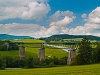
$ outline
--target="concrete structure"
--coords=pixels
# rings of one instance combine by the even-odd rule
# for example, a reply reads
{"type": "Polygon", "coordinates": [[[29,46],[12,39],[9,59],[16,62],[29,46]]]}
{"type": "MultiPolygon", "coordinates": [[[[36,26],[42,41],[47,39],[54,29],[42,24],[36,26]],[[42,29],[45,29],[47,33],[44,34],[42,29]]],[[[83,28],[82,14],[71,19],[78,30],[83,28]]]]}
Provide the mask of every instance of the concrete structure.
{"type": "Polygon", "coordinates": [[[38,51],[38,58],[41,60],[45,59],[45,48],[39,48],[38,51]]]}
{"type": "Polygon", "coordinates": [[[7,51],[10,47],[10,46],[9,42],[5,42],[4,44],[6,45],[7,49],[7,51]]]}
{"type": "Polygon", "coordinates": [[[68,50],[68,54],[67,65],[70,65],[73,60],[75,59],[76,55],[76,49],[70,49],[72,50],[68,50]]]}
{"type": "Polygon", "coordinates": [[[19,46],[19,55],[20,59],[25,58],[25,47],[23,46],[19,46]]]}

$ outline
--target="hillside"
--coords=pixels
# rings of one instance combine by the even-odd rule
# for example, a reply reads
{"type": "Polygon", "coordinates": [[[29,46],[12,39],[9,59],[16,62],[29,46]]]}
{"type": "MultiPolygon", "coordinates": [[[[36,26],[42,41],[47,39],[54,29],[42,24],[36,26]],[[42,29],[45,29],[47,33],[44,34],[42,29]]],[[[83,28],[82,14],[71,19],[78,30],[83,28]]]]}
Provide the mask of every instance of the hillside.
{"type": "Polygon", "coordinates": [[[0,40],[11,40],[18,39],[31,38],[30,36],[16,36],[4,34],[0,34],[0,40]]]}
{"type": "MultiPolygon", "coordinates": [[[[38,48],[41,48],[41,44],[39,44],[45,42],[43,40],[33,39],[22,39],[20,40],[11,40],[14,42],[19,41],[23,41],[24,43],[28,43],[23,45],[25,46],[25,49],[26,53],[25,51],[26,57],[27,57],[31,55],[32,56],[37,57],[38,55],[38,48]],[[34,43],[32,44],[28,44],[29,43],[34,43]]],[[[46,57],[51,56],[51,57],[55,56],[59,58],[61,58],[67,56],[67,52],[64,51],[60,49],[51,48],[49,47],[45,47],[45,55],[46,57]]],[[[12,57],[17,56],[19,56],[19,51],[17,50],[13,50],[15,51],[0,51],[0,55],[2,56],[6,55],[7,56],[14,56],[12,57]]]]}
{"type": "Polygon", "coordinates": [[[51,39],[59,39],[57,40],[62,39],[70,39],[83,38],[85,36],[86,36],[91,40],[93,40],[100,41],[100,37],[95,36],[91,35],[73,35],[63,34],[59,34],[57,35],[53,35],[49,37],[45,38],[39,38],[42,39],[48,39],[46,38],[51,39]]]}

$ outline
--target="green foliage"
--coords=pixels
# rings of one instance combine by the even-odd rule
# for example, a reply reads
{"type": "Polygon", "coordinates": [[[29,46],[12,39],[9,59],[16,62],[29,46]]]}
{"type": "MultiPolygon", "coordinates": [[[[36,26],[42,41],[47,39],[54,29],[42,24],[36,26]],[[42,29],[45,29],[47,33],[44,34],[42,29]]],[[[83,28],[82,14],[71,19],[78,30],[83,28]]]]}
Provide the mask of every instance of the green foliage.
{"type": "Polygon", "coordinates": [[[33,60],[34,60],[32,56],[31,56],[26,60],[27,64],[27,68],[33,68],[34,66],[33,60]]]}
{"type": "Polygon", "coordinates": [[[10,42],[12,41],[6,40],[4,41],[0,41],[0,51],[7,51],[14,50],[18,50],[19,49],[18,45],[15,45],[17,44],[10,42]]]}
{"type": "Polygon", "coordinates": [[[88,64],[92,63],[92,51],[93,51],[91,46],[90,43],[90,42],[87,37],[84,37],[81,42],[79,48],[79,53],[76,57],[76,59],[71,63],[74,64],[79,65],[88,64]]]}
{"type": "Polygon", "coordinates": [[[2,56],[0,59],[0,63],[1,69],[5,67],[7,68],[21,68],[25,67],[28,68],[41,67],[51,67],[55,66],[60,65],[66,65],[67,61],[66,60],[68,59],[64,58],[66,57],[58,59],[57,57],[50,58],[46,58],[46,59],[40,61],[40,59],[38,58],[33,58],[33,56],[30,56],[26,58],[22,59],[18,58],[19,57],[6,56],[2,56]],[[5,59],[5,63],[4,61],[5,59]],[[62,64],[62,63],[63,63],[64,64],[62,64]],[[5,65],[6,65],[7,66],[5,66],[5,65]]]}
{"type": "Polygon", "coordinates": [[[52,61],[49,65],[49,67],[54,67],[55,65],[52,61]]]}
{"type": "Polygon", "coordinates": [[[67,61],[68,57],[65,56],[65,57],[59,59],[59,64],[62,65],[67,65],[67,61]]]}
{"type": "Polygon", "coordinates": [[[93,59],[94,63],[96,63],[100,62],[100,41],[99,43],[98,41],[97,46],[94,50],[93,55],[93,59]]]}
{"type": "Polygon", "coordinates": [[[0,56],[0,70],[4,70],[6,66],[4,58],[0,56]]]}

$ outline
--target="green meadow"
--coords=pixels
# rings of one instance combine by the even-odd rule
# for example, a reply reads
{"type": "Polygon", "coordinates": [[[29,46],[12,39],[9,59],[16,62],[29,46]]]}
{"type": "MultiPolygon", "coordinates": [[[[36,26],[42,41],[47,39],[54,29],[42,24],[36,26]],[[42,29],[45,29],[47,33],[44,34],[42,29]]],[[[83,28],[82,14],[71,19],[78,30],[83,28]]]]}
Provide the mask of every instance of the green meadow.
{"type": "MultiPolygon", "coordinates": [[[[46,41],[35,39],[23,39],[19,40],[10,40],[13,42],[23,42],[28,44],[24,44],[25,48],[25,53],[26,57],[29,56],[39,57],[38,56],[38,48],[41,48],[41,44],[39,43],[43,43],[46,41]],[[34,44],[31,44],[32,43],[34,44]]],[[[61,58],[68,55],[68,53],[60,49],[49,47],[45,47],[45,56],[48,57],[48,56],[50,57],[57,56],[55,57],[61,58]]],[[[19,51],[17,50],[13,51],[0,51],[0,55],[11,56],[19,56],[19,51]]],[[[93,48],[97,47],[95,46],[97,45],[92,45],[93,48]]],[[[63,44],[56,44],[60,46],[61,45],[63,44]]],[[[80,38],[76,38],[79,40],[80,40],[80,38]]],[[[65,45],[68,47],[70,46],[65,45]]]]}
{"type": "MultiPolygon", "coordinates": [[[[41,68],[33,68],[29,69],[15,68],[7,68],[4,70],[0,70],[0,75],[100,75],[100,63],[96,64],[87,65],[75,66],[61,66],[57,67],[41,68]]],[[[36,43],[38,44],[27,44],[23,45],[25,46],[25,51],[26,57],[31,56],[29,55],[36,57],[38,57],[38,48],[34,48],[37,47],[41,47],[41,44],[38,43],[43,43],[45,41],[39,40],[29,39],[25,39],[23,40],[17,40],[17,42],[22,41],[26,43],[36,43]]],[[[61,58],[65,56],[68,56],[68,53],[60,49],[57,49],[49,47],[45,47],[45,56],[47,57],[51,57],[55,56],[59,58],[61,58]]],[[[0,55],[11,56],[19,56],[19,51],[17,50],[13,51],[0,51],[0,55]]],[[[16,40],[13,40],[13,42],[16,42],[16,40]]]]}
{"type": "Polygon", "coordinates": [[[44,41],[43,40],[33,39],[22,39],[20,40],[10,40],[13,42],[18,42],[31,43],[43,43],[44,41]]]}
{"type": "Polygon", "coordinates": [[[89,65],[75,66],[68,66],[58,67],[44,68],[39,68],[25,69],[16,69],[18,68],[12,69],[0,70],[0,75],[100,75],[100,64],[91,64],[93,65],[89,65]]]}
{"type": "MultiPolygon", "coordinates": [[[[38,48],[41,48],[41,44],[39,44],[45,42],[43,40],[33,39],[23,39],[21,40],[10,40],[13,42],[19,42],[23,41],[23,42],[28,44],[24,44],[25,48],[25,54],[27,58],[29,56],[38,57],[38,48]],[[34,44],[29,44],[32,43],[34,44]]],[[[55,56],[59,58],[60,58],[64,57],[68,55],[68,53],[60,49],[49,47],[45,47],[45,56],[48,57],[48,56],[51,57],[55,56]]],[[[5,56],[19,56],[19,50],[14,50],[16,51],[0,51],[0,55],[5,56]]]]}
{"type": "MultiPolygon", "coordinates": [[[[52,48],[54,49],[50,48],[45,48],[45,56],[47,57],[51,57],[55,56],[59,58],[61,58],[68,55],[68,53],[64,51],[59,49],[56,49],[52,48]]],[[[25,49],[25,53],[26,57],[30,56],[37,57],[38,55],[38,48],[32,48],[26,47],[25,49]]],[[[0,51],[0,55],[3,56],[17,56],[15,57],[19,56],[19,51],[17,50],[13,51],[0,51]]]]}

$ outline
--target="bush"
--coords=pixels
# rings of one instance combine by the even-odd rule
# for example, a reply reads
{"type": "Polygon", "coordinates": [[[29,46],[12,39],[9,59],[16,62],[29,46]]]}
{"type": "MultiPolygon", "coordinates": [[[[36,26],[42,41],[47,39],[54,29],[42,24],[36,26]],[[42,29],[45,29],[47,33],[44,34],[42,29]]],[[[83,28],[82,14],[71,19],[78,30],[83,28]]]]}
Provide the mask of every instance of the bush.
{"type": "Polygon", "coordinates": [[[48,66],[50,67],[54,67],[55,65],[52,61],[48,66]]]}
{"type": "Polygon", "coordinates": [[[100,41],[98,44],[97,42],[97,46],[94,50],[93,55],[93,62],[95,63],[99,63],[100,61],[100,41]]]}
{"type": "Polygon", "coordinates": [[[0,51],[5,51],[14,50],[18,50],[19,49],[18,45],[17,45],[14,43],[13,43],[8,40],[9,41],[0,41],[0,51]]]}
{"type": "Polygon", "coordinates": [[[27,68],[33,68],[34,67],[33,58],[31,55],[26,61],[27,63],[27,68]]]}
{"type": "Polygon", "coordinates": [[[4,59],[2,58],[4,57],[0,57],[0,69],[3,70],[6,68],[6,64],[4,59]]]}
{"type": "Polygon", "coordinates": [[[59,59],[59,65],[67,65],[67,57],[66,56],[64,57],[59,59]]]}

